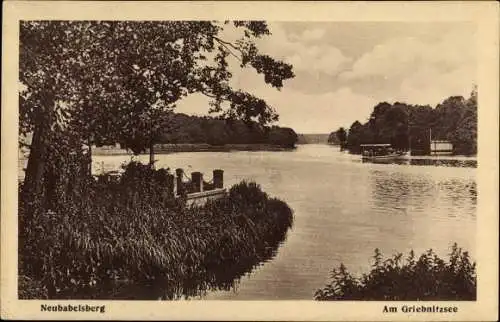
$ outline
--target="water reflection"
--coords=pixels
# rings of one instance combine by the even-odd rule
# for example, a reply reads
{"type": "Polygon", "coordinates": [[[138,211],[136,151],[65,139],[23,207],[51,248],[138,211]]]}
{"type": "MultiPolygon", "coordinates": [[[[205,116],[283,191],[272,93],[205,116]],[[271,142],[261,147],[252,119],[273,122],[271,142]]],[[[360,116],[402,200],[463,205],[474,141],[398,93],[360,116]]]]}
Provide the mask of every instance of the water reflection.
{"type": "MultiPolygon", "coordinates": [[[[370,266],[374,248],[379,248],[386,255],[396,252],[406,252],[413,248],[417,254],[432,248],[445,258],[452,241],[474,254],[475,248],[477,194],[475,160],[466,157],[455,161],[443,157],[437,162],[430,158],[411,159],[409,165],[362,163],[360,156],[339,152],[337,148],[319,145],[305,145],[290,153],[278,152],[184,153],[164,155],[158,155],[158,166],[174,168],[192,165],[192,169],[209,173],[215,168],[224,169],[224,184],[230,186],[244,179],[257,181],[266,192],[287,202],[295,213],[294,226],[276,252],[234,281],[230,281],[225,291],[210,292],[202,299],[249,300],[311,300],[315,291],[324,286],[333,267],[344,263],[353,274],[366,273],[370,266]]],[[[125,156],[99,157],[95,156],[96,170],[102,167],[118,169],[121,162],[128,161],[131,157],[125,156]]],[[[143,162],[149,161],[146,155],[140,157],[143,162]]]]}
{"type": "Polygon", "coordinates": [[[375,170],[370,172],[370,177],[372,180],[372,190],[374,206],[377,210],[384,211],[390,211],[397,214],[407,214],[409,210],[422,210],[420,202],[414,203],[415,200],[427,199],[427,197],[432,195],[432,191],[429,185],[418,178],[413,178],[413,180],[408,180],[408,176],[395,172],[379,171],[375,170]]]}
{"type": "Polygon", "coordinates": [[[452,217],[469,214],[475,218],[475,206],[477,203],[477,196],[476,183],[474,179],[464,180],[464,178],[442,178],[430,173],[419,173],[418,175],[410,173],[391,171],[372,170],[370,174],[372,181],[373,202],[377,210],[391,212],[395,214],[409,214],[422,212],[427,210],[430,212],[436,212],[436,209],[440,209],[449,216],[452,217]]]}
{"type": "Polygon", "coordinates": [[[209,275],[198,276],[198,275],[187,278],[179,284],[178,281],[157,280],[153,281],[145,281],[133,284],[126,281],[114,283],[103,289],[97,298],[102,299],[125,300],[179,300],[200,299],[205,296],[210,292],[216,291],[237,292],[238,286],[243,276],[249,276],[251,272],[257,269],[275,257],[279,248],[287,238],[285,233],[285,239],[277,242],[273,242],[263,250],[258,259],[252,258],[240,258],[237,263],[230,265],[220,265],[209,268],[209,275]]]}
{"type": "Polygon", "coordinates": [[[477,160],[473,159],[456,159],[426,158],[412,158],[410,159],[404,159],[382,160],[362,160],[363,163],[386,164],[410,165],[423,166],[431,166],[454,167],[468,167],[477,168],[477,160]]]}
{"type": "MultiPolygon", "coordinates": [[[[439,189],[444,192],[451,202],[451,207],[464,207],[468,202],[463,198],[468,198],[472,202],[473,206],[477,204],[477,195],[476,182],[472,180],[468,180],[466,181],[455,178],[439,181],[439,189]]],[[[475,215],[475,211],[471,214],[475,215]]]]}

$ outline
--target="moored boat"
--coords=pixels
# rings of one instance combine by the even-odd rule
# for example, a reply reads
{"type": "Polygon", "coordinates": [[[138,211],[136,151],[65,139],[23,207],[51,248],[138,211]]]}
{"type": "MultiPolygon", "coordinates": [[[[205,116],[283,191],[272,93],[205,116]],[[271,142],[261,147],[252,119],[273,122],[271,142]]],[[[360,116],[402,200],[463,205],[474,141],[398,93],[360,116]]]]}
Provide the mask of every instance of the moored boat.
{"type": "Polygon", "coordinates": [[[409,157],[409,151],[404,151],[396,150],[392,148],[391,144],[363,144],[360,145],[362,152],[362,159],[368,161],[375,161],[379,160],[382,161],[386,161],[406,159],[409,157]]]}

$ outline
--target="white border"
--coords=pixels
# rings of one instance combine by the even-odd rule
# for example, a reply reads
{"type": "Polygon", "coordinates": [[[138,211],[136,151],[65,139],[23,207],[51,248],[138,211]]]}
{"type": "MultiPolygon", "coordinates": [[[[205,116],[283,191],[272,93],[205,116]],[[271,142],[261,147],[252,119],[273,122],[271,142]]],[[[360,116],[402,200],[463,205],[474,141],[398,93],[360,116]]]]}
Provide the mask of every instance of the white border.
{"type": "Polygon", "coordinates": [[[32,319],[149,319],[260,320],[358,320],[362,321],[415,320],[496,320],[498,312],[498,92],[499,87],[498,74],[499,67],[498,38],[498,4],[494,2],[384,2],[378,3],[356,2],[162,2],[82,2],[8,1],[3,4],[2,92],[1,225],[1,318],[32,319]],[[109,301],[17,301],[17,158],[18,97],[17,93],[18,57],[18,37],[19,21],[24,19],[163,20],[203,19],[255,19],[275,21],[475,21],[478,27],[478,55],[479,121],[478,214],[477,218],[478,298],[477,302],[432,302],[431,304],[457,305],[460,311],[455,314],[382,314],[383,305],[423,304],[420,302],[325,302],[303,301],[199,301],[177,302],[109,301]],[[40,313],[40,303],[89,304],[106,305],[106,313],[40,313]]]}

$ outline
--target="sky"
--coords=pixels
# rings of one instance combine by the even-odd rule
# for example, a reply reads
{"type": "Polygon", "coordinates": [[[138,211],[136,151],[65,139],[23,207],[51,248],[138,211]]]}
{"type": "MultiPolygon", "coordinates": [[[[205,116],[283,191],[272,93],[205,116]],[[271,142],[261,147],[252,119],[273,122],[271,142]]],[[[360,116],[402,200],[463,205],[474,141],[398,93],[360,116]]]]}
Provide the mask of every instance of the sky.
{"type": "MultiPolygon", "coordinates": [[[[391,103],[398,101],[410,104],[428,104],[434,106],[453,94],[468,97],[476,80],[476,30],[474,24],[463,22],[267,22],[272,35],[258,40],[257,45],[261,52],[292,64],[295,78],[285,81],[283,88],[279,91],[265,84],[263,77],[250,68],[240,69],[236,60],[230,63],[233,73],[232,85],[264,99],[276,110],[280,117],[277,125],[291,127],[298,133],[329,133],[341,127],[349,128],[355,120],[365,122],[376,104],[385,101],[391,103]]],[[[206,115],[208,110],[208,100],[197,93],[186,98],[178,104],[177,112],[195,115],[206,115]]],[[[222,34],[227,39],[235,39],[238,35],[231,29],[222,34]]]]}

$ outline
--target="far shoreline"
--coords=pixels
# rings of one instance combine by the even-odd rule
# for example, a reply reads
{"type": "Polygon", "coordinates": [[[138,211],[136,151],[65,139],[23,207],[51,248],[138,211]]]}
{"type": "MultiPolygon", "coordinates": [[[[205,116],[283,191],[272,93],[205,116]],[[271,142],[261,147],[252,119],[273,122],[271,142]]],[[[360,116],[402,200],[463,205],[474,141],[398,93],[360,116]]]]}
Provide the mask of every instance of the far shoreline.
{"type": "MultiPolygon", "coordinates": [[[[278,145],[266,144],[235,144],[213,145],[202,143],[198,144],[194,143],[183,143],[179,144],[161,144],[155,145],[154,152],[156,154],[164,154],[184,152],[220,152],[243,151],[272,151],[281,152],[292,151],[296,149],[296,146],[291,147],[278,145]]],[[[133,155],[132,151],[113,146],[108,147],[92,147],[92,155],[98,156],[117,155],[133,155]]],[[[145,150],[144,154],[148,154],[150,152],[145,150]]]]}

